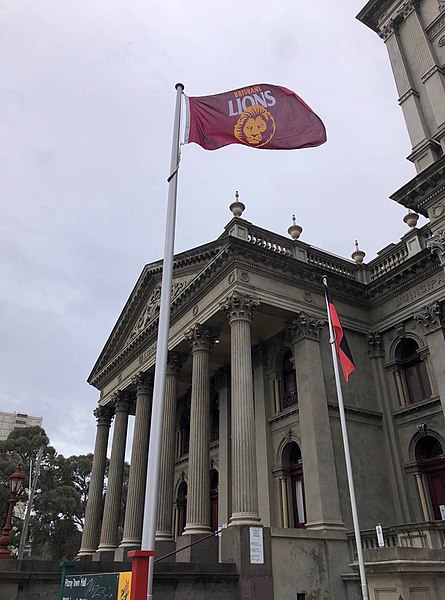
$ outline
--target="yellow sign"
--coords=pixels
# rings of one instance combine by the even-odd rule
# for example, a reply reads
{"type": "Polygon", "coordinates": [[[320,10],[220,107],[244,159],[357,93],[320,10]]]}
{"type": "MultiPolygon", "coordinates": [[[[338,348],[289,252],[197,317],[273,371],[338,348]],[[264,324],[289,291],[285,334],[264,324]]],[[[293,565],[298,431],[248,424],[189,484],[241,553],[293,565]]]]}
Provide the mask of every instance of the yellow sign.
{"type": "Polygon", "coordinates": [[[119,574],[118,589],[117,600],[131,600],[131,592],[130,594],[131,586],[131,578],[132,572],[122,572],[119,574]]]}

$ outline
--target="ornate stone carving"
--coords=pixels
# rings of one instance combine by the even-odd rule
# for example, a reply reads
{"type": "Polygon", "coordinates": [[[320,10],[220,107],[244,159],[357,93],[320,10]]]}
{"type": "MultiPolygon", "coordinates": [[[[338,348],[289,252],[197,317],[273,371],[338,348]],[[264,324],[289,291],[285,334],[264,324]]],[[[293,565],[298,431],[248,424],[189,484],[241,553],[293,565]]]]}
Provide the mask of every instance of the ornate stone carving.
{"type": "Polygon", "coordinates": [[[423,306],[422,309],[413,315],[414,319],[418,322],[423,325],[426,334],[430,333],[438,329],[442,326],[441,317],[441,310],[440,303],[437,301],[429,305],[423,306]]]}
{"type": "Polygon", "coordinates": [[[131,395],[127,392],[120,391],[113,394],[112,399],[112,403],[114,407],[116,413],[121,411],[128,412],[129,410],[131,400],[130,396],[131,395]]]}
{"type": "Polygon", "coordinates": [[[264,344],[257,344],[253,346],[252,347],[252,364],[253,368],[255,368],[263,364],[265,356],[265,349],[264,344]]]}
{"type": "MultiPolygon", "coordinates": [[[[161,295],[161,286],[159,283],[153,291],[136,324],[132,330],[128,340],[128,343],[141,332],[151,321],[154,318],[158,315],[161,295]]],[[[185,281],[173,282],[171,294],[172,301],[179,295],[188,284],[190,280],[183,280],[185,281]]]]}
{"type": "Polygon", "coordinates": [[[203,326],[199,324],[195,324],[190,330],[184,333],[184,337],[188,342],[192,351],[193,352],[199,350],[209,350],[213,344],[215,339],[214,333],[209,327],[203,326]]]}
{"type": "Polygon", "coordinates": [[[403,337],[405,334],[405,325],[404,323],[400,323],[395,326],[396,336],[399,337],[403,337]]]}
{"type": "Polygon", "coordinates": [[[110,426],[113,416],[113,410],[111,406],[107,405],[108,406],[98,406],[93,412],[94,417],[97,419],[97,425],[105,425],[110,426]]]}
{"type": "Polygon", "coordinates": [[[444,11],[445,9],[445,0],[438,0],[439,9],[440,11],[444,11]]]}
{"type": "Polygon", "coordinates": [[[306,338],[317,340],[319,340],[320,331],[323,327],[325,322],[312,314],[308,314],[300,310],[293,319],[287,323],[286,332],[288,339],[293,343],[301,339],[306,338]]]}
{"type": "Polygon", "coordinates": [[[368,337],[368,346],[369,344],[368,352],[369,356],[376,358],[384,356],[383,346],[381,334],[378,332],[369,332],[368,337]]]}
{"type": "Polygon", "coordinates": [[[251,320],[253,311],[261,304],[257,298],[253,298],[250,294],[246,294],[235,291],[231,295],[227,296],[226,301],[220,304],[220,309],[227,313],[226,314],[230,323],[235,320],[251,320]]]}
{"type": "Polygon", "coordinates": [[[131,383],[136,386],[136,393],[143,393],[148,394],[153,391],[153,385],[154,379],[153,374],[149,373],[145,373],[141,371],[131,379],[131,383]]]}
{"type": "Polygon", "coordinates": [[[441,266],[445,265],[445,230],[440,230],[426,241],[426,246],[432,253],[436,253],[438,255],[441,266]]]}
{"type": "Polygon", "coordinates": [[[220,390],[228,388],[230,384],[230,367],[226,365],[226,366],[221,367],[214,373],[213,380],[213,385],[216,391],[220,391],[220,390]]]}
{"type": "Polygon", "coordinates": [[[187,356],[169,352],[167,360],[167,374],[172,375],[178,375],[182,367],[186,360],[186,357],[187,356]]]}

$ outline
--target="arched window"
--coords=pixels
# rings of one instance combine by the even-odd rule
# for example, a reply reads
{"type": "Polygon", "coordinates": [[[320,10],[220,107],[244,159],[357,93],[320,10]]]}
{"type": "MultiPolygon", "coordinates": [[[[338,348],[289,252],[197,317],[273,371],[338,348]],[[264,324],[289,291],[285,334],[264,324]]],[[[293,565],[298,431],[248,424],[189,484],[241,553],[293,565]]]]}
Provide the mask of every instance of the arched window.
{"type": "Polygon", "coordinates": [[[215,532],[218,528],[218,501],[219,479],[219,475],[217,469],[211,469],[210,474],[210,521],[211,531],[215,532]]]}
{"type": "Polygon", "coordinates": [[[411,404],[427,399],[431,396],[431,390],[426,365],[418,353],[419,347],[415,340],[408,338],[404,338],[398,345],[395,353],[396,361],[401,380],[406,403],[411,404]]]}
{"type": "Polygon", "coordinates": [[[176,538],[183,534],[186,524],[187,502],[187,495],[188,487],[186,482],[182,481],[178,489],[176,501],[176,509],[175,528],[176,538]]]}
{"type": "Polygon", "coordinates": [[[281,401],[281,410],[282,410],[298,403],[296,379],[296,373],[292,353],[290,350],[283,356],[282,367],[282,378],[281,401]]]}
{"type": "Polygon", "coordinates": [[[283,527],[290,527],[299,528],[304,527],[306,520],[306,515],[304,491],[303,466],[300,447],[296,442],[290,442],[284,447],[282,458],[282,467],[281,488],[283,513],[283,527]]]}
{"type": "Polygon", "coordinates": [[[420,469],[424,476],[430,499],[433,512],[434,519],[439,520],[443,519],[440,506],[445,506],[445,458],[442,446],[438,439],[431,435],[426,435],[417,442],[415,449],[415,455],[420,469]]]}

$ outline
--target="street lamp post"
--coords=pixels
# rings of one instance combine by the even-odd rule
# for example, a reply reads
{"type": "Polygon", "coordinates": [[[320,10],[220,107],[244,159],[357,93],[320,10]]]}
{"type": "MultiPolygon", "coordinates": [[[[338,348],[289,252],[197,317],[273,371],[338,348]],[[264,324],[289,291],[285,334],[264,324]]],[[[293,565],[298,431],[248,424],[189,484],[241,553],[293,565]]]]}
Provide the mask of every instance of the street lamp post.
{"type": "Polygon", "coordinates": [[[9,505],[5,523],[0,540],[0,560],[8,560],[12,558],[10,550],[8,549],[11,539],[10,533],[11,531],[11,524],[14,505],[17,503],[17,496],[23,482],[25,476],[21,470],[21,465],[19,465],[14,473],[9,476],[10,497],[8,501],[9,505]]]}

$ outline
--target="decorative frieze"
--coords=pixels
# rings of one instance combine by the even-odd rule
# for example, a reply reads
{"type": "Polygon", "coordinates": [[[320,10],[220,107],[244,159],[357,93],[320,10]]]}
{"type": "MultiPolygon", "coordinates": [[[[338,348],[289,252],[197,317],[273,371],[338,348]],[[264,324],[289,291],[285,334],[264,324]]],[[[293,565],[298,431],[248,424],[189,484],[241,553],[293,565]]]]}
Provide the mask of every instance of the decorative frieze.
{"type": "Polygon", "coordinates": [[[246,320],[250,322],[252,318],[253,311],[259,306],[260,302],[258,298],[253,298],[250,294],[246,294],[236,291],[228,296],[224,302],[220,304],[220,309],[226,313],[230,323],[236,320],[246,320]]]}
{"type": "Polygon", "coordinates": [[[308,314],[302,311],[298,311],[292,320],[287,323],[286,329],[286,333],[289,340],[294,343],[304,338],[319,340],[320,332],[323,327],[325,322],[312,314],[308,314]]]}
{"type": "Polygon", "coordinates": [[[431,333],[442,327],[441,316],[441,310],[440,303],[436,301],[428,305],[423,306],[422,309],[413,315],[414,319],[419,323],[423,325],[425,334],[431,333]]]}
{"type": "Polygon", "coordinates": [[[430,238],[426,241],[426,246],[433,254],[437,254],[439,258],[440,263],[443,267],[445,264],[445,230],[439,230],[430,238]]]}

